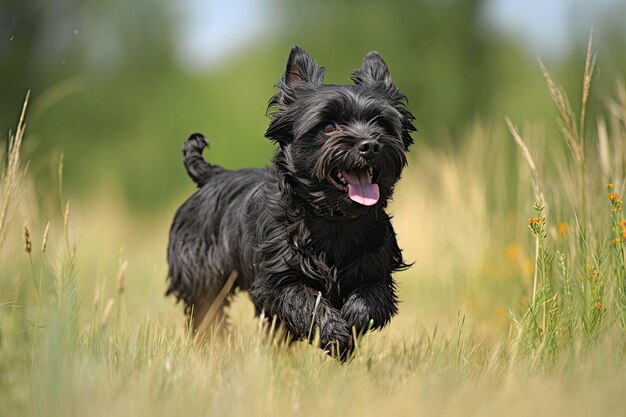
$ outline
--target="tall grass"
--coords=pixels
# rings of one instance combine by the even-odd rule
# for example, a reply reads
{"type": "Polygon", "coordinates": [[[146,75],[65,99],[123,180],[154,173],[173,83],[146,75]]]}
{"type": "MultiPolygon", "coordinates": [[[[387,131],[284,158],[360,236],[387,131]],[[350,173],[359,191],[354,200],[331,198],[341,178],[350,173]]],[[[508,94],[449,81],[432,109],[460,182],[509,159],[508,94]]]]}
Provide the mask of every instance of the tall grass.
{"type": "MultiPolygon", "coordinates": [[[[555,363],[561,354],[568,352],[578,356],[584,353],[602,337],[611,337],[622,351],[624,347],[624,314],[626,303],[624,264],[624,240],[626,236],[626,222],[623,217],[621,196],[615,192],[616,182],[623,191],[624,181],[623,173],[626,155],[622,154],[610,162],[601,156],[601,152],[620,152],[625,139],[623,126],[626,120],[614,120],[612,141],[608,141],[605,132],[601,131],[595,138],[585,131],[585,114],[596,60],[590,36],[583,77],[582,100],[579,118],[575,116],[565,93],[559,88],[546,68],[541,63],[541,69],[560,116],[558,124],[569,153],[556,160],[560,173],[556,187],[568,187],[570,192],[564,196],[557,188],[544,195],[539,171],[517,129],[507,120],[509,128],[533,175],[536,202],[534,206],[535,215],[527,221],[536,242],[535,261],[535,275],[532,297],[525,312],[520,315],[512,314],[518,333],[516,350],[521,349],[531,360],[532,365],[544,368],[555,363]],[[569,220],[553,226],[549,237],[549,206],[558,204],[569,220]],[[565,246],[558,234],[568,234],[565,246]],[[602,184],[607,173],[610,182],[602,184]]],[[[622,86],[618,86],[618,96],[623,96],[622,86]]]]}
{"type": "MultiPolygon", "coordinates": [[[[595,61],[590,42],[584,73],[580,114],[575,115],[566,96],[544,66],[540,66],[560,115],[562,139],[538,135],[532,125],[518,130],[512,118],[491,128],[475,123],[459,148],[439,149],[420,145],[398,191],[392,208],[401,246],[415,267],[400,275],[401,313],[385,331],[363,337],[353,359],[344,366],[303,342],[289,347],[266,337],[266,324],[254,318],[252,305],[243,293],[234,296],[225,333],[194,341],[179,308],[162,296],[166,269],[163,258],[169,213],[148,226],[129,216],[120,203],[95,196],[93,202],[73,202],[71,208],[60,189],[49,194],[63,208],[47,218],[35,199],[19,153],[24,134],[24,112],[9,144],[8,162],[2,170],[2,211],[0,257],[0,400],[2,415],[270,415],[563,415],[622,415],[624,407],[626,332],[626,226],[622,211],[626,158],[626,90],[619,83],[605,115],[592,130],[585,116],[595,61]]],[[[58,175],[61,185],[64,167],[60,161],[58,175]]]]}
{"type": "Polygon", "coordinates": [[[22,187],[26,170],[21,165],[20,155],[25,126],[25,118],[26,110],[30,95],[29,91],[26,96],[15,134],[9,133],[8,148],[6,164],[2,172],[1,185],[0,191],[2,196],[0,200],[0,248],[6,237],[6,229],[13,213],[21,198],[22,187]]]}

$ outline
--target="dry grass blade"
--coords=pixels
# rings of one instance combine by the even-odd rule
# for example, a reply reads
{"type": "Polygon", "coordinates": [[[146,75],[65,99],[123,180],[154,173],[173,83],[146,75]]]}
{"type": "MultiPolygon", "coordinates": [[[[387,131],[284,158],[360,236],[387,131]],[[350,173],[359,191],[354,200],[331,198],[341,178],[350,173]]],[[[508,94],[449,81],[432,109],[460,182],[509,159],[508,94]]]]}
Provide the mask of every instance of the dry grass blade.
{"type": "Polygon", "coordinates": [[[610,183],[611,165],[611,157],[610,152],[609,137],[607,128],[605,120],[602,118],[598,118],[597,125],[598,149],[598,156],[600,164],[600,167],[602,171],[603,183],[610,183]]]}
{"type": "Polygon", "coordinates": [[[575,118],[565,94],[556,84],[548,71],[543,64],[541,60],[539,60],[541,71],[546,81],[550,93],[556,105],[561,117],[559,121],[559,126],[574,157],[578,164],[582,166],[584,159],[583,150],[576,125],[575,118]]]}
{"type": "Polygon", "coordinates": [[[43,235],[41,249],[42,254],[46,253],[48,239],[50,224],[50,222],[47,222],[43,235]]]}
{"type": "Polygon", "coordinates": [[[585,65],[583,80],[582,101],[580,119],[580,132],[579,137],[584,139],[584,132],[586,109],[590,91],[593,74],[597,56],[593,50],[593,30],[590,34],[587,47],[585,65]]]}
{"type": "Polygon", "coordinates": [[[626,129],[626,87],[623,81],[619,80],[618,81],[616,86],[616,90],[618,99],[618,109],[616,113],[617,118],[622,122],[624,129],[626,129]]]}
{"type": "Polygon", "coordinates": [[[519,147],[522,153],[522,155],[526,161],[532,173],[532,183],[535,196],[535,199],[542,202],[545,202],[545,198],[543,192],[539,172],[529,149],[517,129],[507,116],[505,120],[510,131],[516,143],[519,147]]]}
{"type": "Polygon", "coordinates": [[[120,265],[118,272],[117,279],[117,283],[116,290],[118,295],[122,295],[124,292],[126,288],[126,274],[128,266],[128,262],[127,261],[123,261],[120,265]]]}
{"type": "Polygon", "coordinates": [[[230,292],[238,276],[238,271],[232,271],[229,277],[216,298],[211,305],[208,311],[204,316],[197,329],[194,339],[196,342],[200,340],[209,326],[218,314],[220,309],[222,308],[223,303],[230,292]]]}
{"type": "Polygon", "coordinates": [[[109,321],[110,318],[113,311],[114,303],[115,305],[115,300],[112,298],[110,298],[105,306],[102,318],[102,326],[105,327],[109,321]]]}
{"type": "Polygon", "coordinates": [[[313,333],[313,331],[315,320],[315,316],[318,308],[321,301],[322,294],[320,290],[317,295],[316,299],[312,316],[311,320],[311,324],[309,330],[307,340],[311,340],[311,337],[313,333]]]}
{"type": "Polygon", "coordinates": [[[32,250],[32,241],[30,235],[30,231],[29,227],[28,222],[25,222],[23,228],[24,249],[27,254],[30,254],[32,250]]]}
{"type": "Polygon", "coordinates": [[[7,161],[6,169],[2,174],[1,184],[2,182],[0,206],[0,248],[4,241],[9,218],[12,212],[19,202],[22,195],[23,188],[22,187],[25,176],[26,169],[21,166],[20,159],[20,154],[25,128],[25,117],[30,95],[30,90],[26,95],[15,135],[9,134],[7,161]]]}

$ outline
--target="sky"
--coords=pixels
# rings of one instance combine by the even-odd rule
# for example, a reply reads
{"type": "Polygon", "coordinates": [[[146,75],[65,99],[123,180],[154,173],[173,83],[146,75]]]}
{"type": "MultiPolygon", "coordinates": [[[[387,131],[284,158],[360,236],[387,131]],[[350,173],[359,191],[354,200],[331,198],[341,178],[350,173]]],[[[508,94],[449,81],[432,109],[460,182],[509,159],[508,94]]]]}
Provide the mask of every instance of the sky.
{"type": "Polygon", "coordinates": [[[519,41],[531,55],[546,58],[558,58],[567,54],[577,41],[588,39],[590,27],[597,31],[602,29],[594,26],[597,21],[600,14],[612,12],[619,0],[487,0],[483,12],[486,25],[494,29],[498,33],[510,36],[519,41]]]}
{"type": "MultiPolygon", "coordinates": [[[[182,0],[178,3],[183,21],[178,37],[178,56],[182,63],[190,69],[202,70],[208,68],[263,39],[272,35],[272,30],[281,24],[280,11],[274,6],[274,2],[266,0],[182,0]]],[[[588,38],[588,28],[593,26],[594,16],[612,9],[619,0],[486,0],[483,12],[477,23],[487,36],[509,36],[520,42],[531,55],[548,59],[556,59],[567,54],[576,41],[588,38]]]]}
{"type": "Polygon", "coordinates": [[[279,23],[279,19],[267,0],[183,0],[178,3],[180,8],[181,17],[184,23],[179,26],[181,31],[178,35],[178,57],[184,65],[192,69],[204,69],[215,65],[221,60],[238,52],[241,48],[250,46],[254,42],[271,35],[271,26],[279,23]]]}

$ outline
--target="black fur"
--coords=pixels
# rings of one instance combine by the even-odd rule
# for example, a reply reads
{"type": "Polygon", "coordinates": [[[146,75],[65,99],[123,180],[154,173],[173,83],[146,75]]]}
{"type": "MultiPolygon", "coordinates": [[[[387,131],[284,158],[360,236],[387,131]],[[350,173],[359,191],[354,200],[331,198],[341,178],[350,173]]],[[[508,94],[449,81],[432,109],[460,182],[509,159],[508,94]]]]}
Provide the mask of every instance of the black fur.
{"type": "Polygon", "coordinates": [[[188,315],[206,311],[233,271],[239,272],[234,286],[248,290],[258,312],[275,318],[297,339],[309,338],[312,321],[323,348],[335,347],[343,359],[353,348],[352,327],[358,331],[385,326],[397,312],[397,300],[392,273],[406,267],[389,218],[384,210],[407,162],[405,154],[412,142],[413,116],[406,107],[406,100],[391,80],[386,64],[376,52],[370,52],[353,75],[354,85],[322,85],[324,71],[300,48],[294,46],[289,56],[285,73],[277,85],[278,91],[270,101],[271,121],[265,136],[279,144],[271,168],[230,171],[204,162],[201,154],[208,141],[200,134],[191,135],[183,149],[186,170],[199,188],[177,211],[171,228],[168,252],[169,272],[169,293],[183,301],[188,315]],[[367,206],[352,201],[337,180],[339,172],[362,172],[372,168],[370,180],[378,184],[380,196],[376,204],[367,206]],[[357,144],[364,139],[376,144],[377,153],[367,154],[357,144]],[[320,291],[322,295],[320,304],[314,307],[320,291]]]}

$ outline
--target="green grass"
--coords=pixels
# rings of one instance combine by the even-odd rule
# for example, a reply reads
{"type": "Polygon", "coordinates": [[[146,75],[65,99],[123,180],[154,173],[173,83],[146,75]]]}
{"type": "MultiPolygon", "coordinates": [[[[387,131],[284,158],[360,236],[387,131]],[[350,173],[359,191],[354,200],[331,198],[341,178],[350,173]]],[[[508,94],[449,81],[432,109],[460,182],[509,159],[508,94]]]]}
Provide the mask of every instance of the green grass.
{"type": "MultiPolygon", "coordinates": [[[[0,415],[92,416],[107,415],[441,415],[445,416],[496,415],[624,415],[626,374],[626,274],[622,207],[626,162],[626,91],[619,84],[604,118],[593,122],[572,111],[569,102],[546,72],[549,89],[559,111],[563,137],[541,135],[532,125],[520,130],[509,120],[509,133],[502,122],[473,125],[458,148],[417,146],[392,208],[400,245],[415,266],[399,275],[401,312],[388,328],[361,338],[354,358],[344,366],[303,342],[288,348],[266,337],[245,293],[234,296],[225,333],[196,344],[185,324],[180,306],[163,297],[166,270],[165,247],[171,209],[156,218],[140,219],[129,213],[118,199],[103,195],[70,204],[59,186],[44,196],[33,196],[33,184],[17,154],[23,130],[18,129],[1,179],[0,268],[0,415]]],[[[586,107],[593,66],[590,49],[584,75],[582,109],[586,107]]]]}

